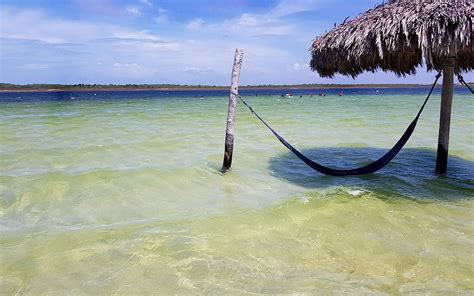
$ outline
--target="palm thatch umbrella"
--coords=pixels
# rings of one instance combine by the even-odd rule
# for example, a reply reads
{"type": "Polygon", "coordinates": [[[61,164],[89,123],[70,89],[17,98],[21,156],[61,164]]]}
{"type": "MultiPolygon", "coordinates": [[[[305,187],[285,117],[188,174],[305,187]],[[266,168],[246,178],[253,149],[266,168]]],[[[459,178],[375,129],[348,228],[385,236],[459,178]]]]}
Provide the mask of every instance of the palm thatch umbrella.
{"type": "Polygon", "coordinates": [[[474,41],[473,32],[474,0],[391,0],[360,15],[355,19],[342,23],[323,35],[314,39],[311,47],[312,59],[310,65],[312,70],[318,72],[321,77],[332,77],[337,73],[354,77],[365,71],[374,72],[380,70],[394,72],[398,77],[416,73],[416,68],[423,65],[429,70],[443,71],[443,81],[437,161],[436,169],[440,174],[446,171],[449,140],[449,131],[453,90],[453,74],[471,70],[474,66],[474,41]]]}

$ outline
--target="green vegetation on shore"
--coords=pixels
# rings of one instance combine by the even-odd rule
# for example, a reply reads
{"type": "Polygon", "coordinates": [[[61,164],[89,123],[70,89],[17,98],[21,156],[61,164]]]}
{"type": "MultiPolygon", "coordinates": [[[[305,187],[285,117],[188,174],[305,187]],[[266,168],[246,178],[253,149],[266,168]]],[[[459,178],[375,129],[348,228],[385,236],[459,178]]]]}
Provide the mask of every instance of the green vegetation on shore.
{"type": "MultiPolygon", "coordinates": [[[[202,85],[191,85],[169,84],[81,84],[20,84],[0,83],[0,91],[82,91],[93,90],[97,91],[104,90],[200,90],[211,90],[228,89],[230,86],[202,85]]],[[[425,87],[428,85],[418,84],[308,84],[286,85],[273,85],[268,84],[264,85],[251,85],[241,86],[242,89],[285,89],[330,88],[389,88],[412,87],[425,87]]]]}

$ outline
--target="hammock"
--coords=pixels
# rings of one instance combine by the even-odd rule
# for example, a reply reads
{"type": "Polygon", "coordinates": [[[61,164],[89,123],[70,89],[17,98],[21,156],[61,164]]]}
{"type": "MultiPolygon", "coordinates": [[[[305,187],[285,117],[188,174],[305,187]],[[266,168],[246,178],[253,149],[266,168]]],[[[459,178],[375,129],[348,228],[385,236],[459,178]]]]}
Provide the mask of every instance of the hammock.
{"type": "Polygon", "coordinates": [[[440,71],[436,76],[436,78],[425,100],[415,118],[408,127],[396,144],[384,155],[377,160],[367,165],[353,169],[333,169],[320,164],[308,158],[290,144],[282,137],[267,123],[262,119],[242,97],[238,94],[236,94],[245,106],[248,107],[252,114],[264,124],[280,142],[306,164],[313,169],[325,175],[337,176],[358,175],[370,174],[375,172],[386,166],[401,150],[409,139],[413,132],[417,124],[419,118],[441,75],[440,71]]]}

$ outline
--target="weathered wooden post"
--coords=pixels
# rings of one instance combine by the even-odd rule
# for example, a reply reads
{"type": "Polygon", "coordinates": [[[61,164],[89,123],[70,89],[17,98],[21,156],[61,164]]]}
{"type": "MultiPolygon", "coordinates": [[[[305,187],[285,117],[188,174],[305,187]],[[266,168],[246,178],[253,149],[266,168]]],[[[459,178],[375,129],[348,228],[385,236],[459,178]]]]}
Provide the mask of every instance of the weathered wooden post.
{"type": "Polygon", "coordinates": [[[449,57],[446,61],[446,63],[443,68],[443,81],[441,98],[440,117],[439,130],[438,145],[436,167],[436,171],[441,174],[446,172],[447,168],[448,155],[449,141],[450,125],[452,104],[453,92],[454,69],[455,65],[455,57],[449,57]]]}
{"type": "Polygon", "coordinates": [[[231,79],[231,87],[230,91],[226,130],[225,147],[223,165],[223,171],[230,169],[232,162],[233,151],[234,129],[234,125],[236,110],[238,87],[241,67],[243,55],[243,49],[236,49],[231,79]]]}

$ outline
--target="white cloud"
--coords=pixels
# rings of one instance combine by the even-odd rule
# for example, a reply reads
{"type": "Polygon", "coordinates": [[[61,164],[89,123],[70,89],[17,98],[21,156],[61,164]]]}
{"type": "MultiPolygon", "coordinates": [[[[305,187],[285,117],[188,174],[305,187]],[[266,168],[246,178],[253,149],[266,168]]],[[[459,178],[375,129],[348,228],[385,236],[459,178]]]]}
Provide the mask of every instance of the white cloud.
{"type": "MultiPolygon", "coordinates": [[[[233,59],[233,54],[236,47],[243,47],[245,51],[242,79],[242,84],[263,83],[287,83],[288,71],[292,71],[292,61],[301,61],[288,49],[279,49],[272,46],[244,38],[249,35],[273,34],[280,35],[289,33],[293,28],[272,17],[253,14],[245,14],[226,22],[208,25],[202,18],[191,19],[187,24],[189,30],[203,30],[203,35],[210,33],[212,37],[195,40],[183,40],[178,34],[175,41],[164,41],[151,30],[138,30],[130,27],[83,21],[63,20],[48,16],[41,10],[12,9],[0,11],[2,21],[12,25],[0,27],[0,37],[31,39],[21,43],[9,42],[4,48],[8,55],[1,55],[0,61],[9,74],[4,80],[23,82],[40,82],[141,83],[227,84],[233,59]],[[38,60],[50,66],[47,70],[49,74],[39,77],[19,68],[17,61],[22,57],[22,65],[32,64],[33,69],[38,60]],[[222,43],[222,35],[216,35],[216,30],[225,33],[233,30],[238,33],[234,41],[222,43]],[[66,45],[58,44],[63,41],[66,45]]],[[[154,10],[166,15],[166,10],[157,8],[154,10]]],[[[298,81],[299,73],[291,80],[298,81]]]]}
{"type": "Polygon", "coordinates": [[[113,64],[113,70],[111,71],[106,68],[107,74],[113,77],[131,79],[140,81],[146,79],[151,79],[155,73],[155,69],[148,67],[144,67],[136,63],[119,63],[117,62],[113,64]]]}
{"type": "Polygon", "coordinates": [[[0,26],[0,37],[35,40],[51,43],[79,43],[97,39],[116,38],[123,38],[140,39],[158,41],[158,37],[145,30],[138,31],[130,28],[113,25],[105,23],[96,23],[65,20],[49,17],[41,10],[36,10],[28,9],[26,10],[3,7],[0,10],[0,19],[9,26],[0,26]]]}
{"type": "Polygon", "coordinates": [[[48,64],[36,63],[30,63],[26,64],[23,64],[18,66],[19,69],[30,70],[42,70],[48,68],[49,66],[48,64]]]}
{"type": "MultiPolygon", "coordinates": [[[[238,38],[234,41],[223,44],[221,37],[211,37],[194,41],[179,39],[169,42],[161,39],[151,31],[134,29],[129,27],[81,21],[71,21],[52,18],[46,15],[40,10],[29,11],[14,9],[5,12],[1,11],[2,21],[13,25],[0,28],[0,35],[4,37],[31,39],[18,42],[1,42],[8,55],[2,55],[0,59],[2,66],[9,75],[1,78],[6,81],[25,83],[35,82],[92,83],[172,83],[195,84],[228,84],[229,72],[232,66],[233,54],[236,47],[242,47],[246,50],[242,76],[242,84],[285,82],[286,77],[285,70],[291,70],[288,61],[299,61],[289,50],[283,50],[238,38]],[[51,66],[47,69],[48,73],[39,77],[17,67],[19,58],[23,64],[35,64],[39,60],[51,66]],[[66,46],[55,42],[65,42],[66,46]]],[[[233,21],[254,33],[263,33],[268,32],[255,15],[248,14],[233,21]]],[[[200,29],[209,28],[201,18],[189,21],[190,29],[200,29]]]]}
{"type": "Polygon", "coordinates": [[[133,31],[123,30],[119,29],[121,30],[116,30],[113,34],[114,39],[115,38],[134,39],[143,40],[147,40],[158,41],[159,39],[157,36],[150,33],[146,30],[138,31],[133,31]]]}
{"type": "Polygon", "coordinates": [[[141,14],[141,12],[139,8],[135,6],[127,6],[126,9],[126,11],[130,14],[134,16],[140,16],[141,14]]]}
{"type": "MultiPolygon", "coordinates": [[[[240,16],[236,18],[212,25],[211,27],[217,30],[221,30],[244,35],[255,36],[278,36],[295,35],[296,29],[294,22],[290,23],[281,19],[282,17],[300,12],[316,10],[322,3],[327,2],[327,0],[281,0],[274,8],[263,14],[258,14],[244,13],[240,16]]],[[[299,31],[297,34],[301,34],[299,31]]]]}
{"type": "Polygon", "coordinates": [[[168,20],[168,15],[166,14],[167,10],[160,7],[158,9],[158,16],[157,16],[153,19],[156,23],[161,25],[162,24],[168,23],[169,19],[168,20]]]}
{"type": "Polygon", "coordinates": [[[294,32],[294,28],[292,25],[282,22],[276,18],[266,15],[260,15],[244,13],[240,17],[230,20],[224,22],[219,24],[215,24],[211,27],[216,30],[220,30],[246,35],[255,36],[270,35],[277,36],[290,35],[294,32]]]}
{"type": "Polygon", "coordinates": [[[141,3],[145,5],[152,6],[153,5],[151,1],[149,0],[140,0],[141,3]]]}
{"type": "Polygon", "coordinates": [[[245,13],[238,18],[234,20],[235,25],[241,27],[254,27],[259,25],[259,23],[256,16],[253,16],[249,14],[245,13]]]}
{"type": "MultiPolygon", "coordinates": [[[[106,15],[115,16],[119,15],[123,13],[123,5],[118,2],[120,1],[106,0],[69,0],[69,2],[74,5],[74,9],[79,9],[83,12],[88,14],[92,13],[96,13],[102,15],[106,15]]],[[[47,4],[45,3],[40,6],[47,6],[47,4]]],[[[45,1],[34,1],[40,3],[45,1]]],[[[49,1],[52,3],[54,2],[49,1]]]]}
{"type": "Polygon", "coordinates": [[[161,14],[159,15],[153,19],[157,24],[164,24],[168,22],[168,16],[164,14],[161,14]]]}
{"type": "Polygon", "coordinates": [[[199,75],[204,73],[208,73],[213,71],[212,68],[208,67],[203,68],[197,67],[187,67],[182,70],[186,73],[191,74],[199,74],[199,75]]]}
{"type": "Polygon", "coordinates": [[[139,66],[135,63],[114,63],[113,66],[116,67],[137,67],[139,66]]]}
{"type": "Polygon", "coordinates": [[[157,41],[138,39],[119,39],[111,43],[109,40],[106,41],[104,46],[114,47],[113,53],[122,52],[140,54],[146,54],[151,53],[156,54],[161,51],[177,51],[182,48],[180,43],[176,42],[171,42],[157,41]]]}
{"type": "Polygon", "coordinates": [[[97,38],[103,35],[105,31],[110,31],[111,26],[107,25],[98,27],[90,24],[74,21],[64,21],[60,19],[48,19],[41,10],[23,10],[11,9],[3,6],[0,10],[0,19],[2,19],[2,23],[8,24],[8,26],[0,26],[0,37],[11,38],[39,40],[47,42],[65,42],[69,40],[79,40],[86,36],[89,38],[97,38]]]}
{"type": "Polygon", "coordinates": [[[186,28],[190,30],[197,30],[201,29],[204,23],[204,20],[200,18],[196,18],[196,19],[191,20],[186,24],[186,28]]]}
{"type": "Polygon", "coordinates": [[[292,67],[293,67],[294,70],[299,71],[304,70],[302,71],[307,71],[311,70],[309,68],[309,64],[306,64],[294,63],[292,67]]]}
{"type": "MultiPolygon", "coordinates": [[[[211,24],[201,19],[190,20],[191,28],[201,30],[199,36],[194,35],[195,41],[184,39],[187,34],[181,35],[184,27],[172,32],[173,40],[164,40],[151,28],[134,28],[128,25],[116,25],[109,23],[62,19],[48,15],[42,9],[28,9],[0,6],[0,22],[7,25],[0,26],[1,47],[0,64],[0,81],[18,83],[170,83],[193,84],[214,84],[225,85],[229,83],[235,47],[244,48],[245,52],[241,76],[241,85],[253,84],[330,83],[346,83],[355,82],[350,78],[337,76],[334,80],[318,78],[317,74],[311,72],[307,64],[311,56],[307,50],[311,39],[303,36],[314,30],[319,30],[318,26],[306,29],[294,21],[283,20],[285,15],[308,9],[317,2],[295,2],[309,5],[289,7],[290,2],[285,0],[266,13],[260,14],[247,13],[226,21],[211,24]],[[250,38],[249,37],[272,34],[278,39],[250,38]],[[231,38],[226,36],[232,34],[231,38]]],[[[421,70],[419,75],[402,80],[382,73],[364,74],[357,78],[357,82],[363,83],[372,82],[375,76],[386,82],[429,82],[433,74],[421,70]]],[[[145,6],[140,6],[144,15],[154,13],[166,14],[166,10],[158,8],[155,0],[155,7],[147,11],[145,6]]],[[[118,13],[125,13],[124,6],[119,6],[118,13]]],[[[130,0],[140,5],[139,0],[130,0]]]]}
{"type": "Polygon", "coordinates": [[[322,3],[327,2],[324,0],[283,0],[273,9],[267,14],[276,17],[284,16],[300,12],[316,10],[322,3]]]}

